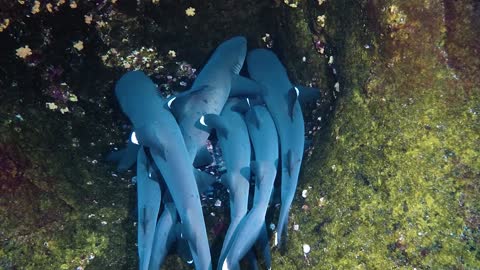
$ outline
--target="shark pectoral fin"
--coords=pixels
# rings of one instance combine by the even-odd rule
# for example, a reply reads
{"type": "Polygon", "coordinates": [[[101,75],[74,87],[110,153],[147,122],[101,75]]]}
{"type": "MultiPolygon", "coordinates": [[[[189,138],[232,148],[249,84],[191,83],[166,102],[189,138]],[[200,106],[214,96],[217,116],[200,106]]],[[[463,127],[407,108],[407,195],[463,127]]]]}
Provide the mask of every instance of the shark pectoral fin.
{"type": "Polygon", "coordinates": [[[299,91],[295,86],[288,91],[288,112],[291,120],[293,121],[293,118],[294,106],[298,99],[299,93],[299,91]]]}
{"type": "Polygon", "coordinates": [[[317,100],[320,99],[320,89],[311,87],[301,86],[296,86],[299,90],[299,101],[303,107],[304,106],[307,104],[312,103],[313,103],[317,100]]]}
{"type": "Polygon", "coordinates": [[[198,150],[194,160],[193,165],[196,168],[203,167],[209,165],[213,162],[213,159],[211,154],[207,148],[206,144],[205,146],[204,146],[198,150]]]}
{"type": "Polygon", "coordinates": [[[225,122],[221,117],[221,116],[214,114],[206,114],[200,119],[200,123],[205,126],[214,128],[217,132],[217,135],[222,136],[226,139],[228,139],[228,129],[225,122]]]}
{"type": "Polygon", "coordinates": [[[261,95],[262,91],[262,87],[256,82],[248,78],[239,75],[233,74],[232,77],[230,96],[230,97],[247,96],[256,96],[261,95]]]}
{"type": "Polygon", "coordinates": [[[208,189],[212,184],[216,182],[216,177],[208,173],[195,169],[194,168],[194,173],[198,188],[200,194],[201,193],[202,193],[208,190],[208,189]]]}
{"type": "Polygon", "coordinates": [[[231,107],[231,110],[237,112],[241,114],[245,114],[250,108],[250,103],[249,98],[248,98],[240,100],[238,103],[237,103],[231,107]]]}
{"type": "Polygon", "coordinates": [[[140,148],[140,145],[134,143],[129,140],[129,143],[128,143],[123,156],[118,163],[117,168],[118,172],[123,172],[127,170],[133,166],[135,164],[136,160],[137,154],[140,148]]]}

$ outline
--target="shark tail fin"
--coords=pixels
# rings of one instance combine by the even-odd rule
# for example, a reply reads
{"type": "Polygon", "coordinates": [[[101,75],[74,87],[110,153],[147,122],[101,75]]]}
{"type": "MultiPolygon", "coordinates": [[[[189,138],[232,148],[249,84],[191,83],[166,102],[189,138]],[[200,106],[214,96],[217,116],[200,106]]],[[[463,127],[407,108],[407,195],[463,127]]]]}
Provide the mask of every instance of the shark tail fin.
{"type": "Polygon", "coordinates": [[[207,115],[202,116],[200,120],[200,123],[205,126],[214,128],[217,131],[217,135],[224,137],[226,139],[228,139],[228,129],[224,120],[219,115],[213,114],[205,114],[207,115]]]}
{"type": "Polygon", "coordinates": [[[291,120],[293,121],[293,115],[295,103],[297,102],[299,96],[299,92],[298,88],[294,87],[288,91],[288,112],[291,120]]]}
{"type": "Polygon", "coordinates": [[[263,258],[266,269],[271,269],[271,255],[270,251],[269,242],[268,232],[267,229],[266,224],[264,221],[262,228],[262,229],[258,237],[256,244],[259,249],[263,255],[263,258]]]}

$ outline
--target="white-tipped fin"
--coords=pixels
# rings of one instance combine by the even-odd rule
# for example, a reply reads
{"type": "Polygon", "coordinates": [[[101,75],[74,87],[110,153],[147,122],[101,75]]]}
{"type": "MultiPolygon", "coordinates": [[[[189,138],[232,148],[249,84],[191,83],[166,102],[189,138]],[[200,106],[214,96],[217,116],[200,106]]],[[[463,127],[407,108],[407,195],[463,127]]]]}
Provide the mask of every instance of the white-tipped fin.
{"type": "Polygon", "coordinates": [[[228,265],[227,260],[225,260],[222,266],[222,270],[229,270],[229,269],[228,265]]]}
{"type": "Polygon", "coordinates": [[[132,132],[130,140],[131,140],[131,142],[137,145],[139,145],[139,143],[137,139],[136,134],[135,132],[132,132]]]}
{"type": "Polygon", "coordinates": [[[278,246],[278,234],[276,231],[274,234],[274,246],[278,246]]]}
{"type": "Polygon", "coordinates": [[[299,89],[295,86],[294,88],[296,92],[297,98],[299,95],[299,89]]]}
{"type": "Polygon", "coordinates": [[[202,115],[200,119],[200,123],[204,126],[208,126],[207,125],[205,122],[205,116],[202,115]]]}
{"type": "Polygon", "coordinates": [[[187,264],[192,264],[193,262],[193,260],[189,260],[188,259],[187,264]]]}
{"type": "Polygon", "coordinates": [[[250,107],[251,106],[250,103],[250,102],[249,98],[246,98],[247,103],[250,107]]]}
{"type": "Polygon", "coordinates": [[[169,100],[167,104],[170,109],[171,109],[171,105],[172,103],[176,98],[177,97],[173,97],[173,98],[169,100]]]}

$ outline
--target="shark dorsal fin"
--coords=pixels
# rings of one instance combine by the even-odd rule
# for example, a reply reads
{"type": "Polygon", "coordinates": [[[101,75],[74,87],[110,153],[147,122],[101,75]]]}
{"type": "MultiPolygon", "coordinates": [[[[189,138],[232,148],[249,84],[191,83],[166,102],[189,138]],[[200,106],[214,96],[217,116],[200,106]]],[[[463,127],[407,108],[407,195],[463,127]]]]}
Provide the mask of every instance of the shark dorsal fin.
{"type": "Polygon", "coordinates": [[[250,103],[249,98],[246,98],[241,100],[231,107],[231,110],[237,112],[241,114],[245,114],[250,108],[250,103]]]}
{"type": "Polygon", "coordinates": [[[214,114],[206,114],[200,118],[200,122],[202,125],[216,129],[217,133],[217,135],[224,137],[226,139],[228,139],[228,129],[224,120],[221,116],[214,114]]]}
{"type": "Polygon", "coordinates": [[[296,86],[299,90],[299,101],[303,107],[310,103],[315,103],[319,98],[320,100],[320,90],[316,88],[303,86],[298,85],[296,86]]]}
{"type": "Polygon", "coordinates": [[[288,92],[288,113],[290,117],[290,118],[293,122],[293,115],[295,103],[297,102],[299,94],[299,92],[298,88],[294,87],[292,87],[288,92]]]}

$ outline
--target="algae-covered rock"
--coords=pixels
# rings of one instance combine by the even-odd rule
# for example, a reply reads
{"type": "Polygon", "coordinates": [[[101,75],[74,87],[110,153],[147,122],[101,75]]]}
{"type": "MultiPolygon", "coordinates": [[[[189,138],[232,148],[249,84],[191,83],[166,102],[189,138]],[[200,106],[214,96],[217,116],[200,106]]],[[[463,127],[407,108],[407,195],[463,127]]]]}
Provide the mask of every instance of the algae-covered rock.
{"type": "MultiPolygon", "coordinates": [[[[164,95],[187,89],[212,50],[222,41],[234,35],[246,35],[250,48],[269,47],[278,54],[294,83],[311,85],[322,89],[320,102],[305,111],[308,137],[316,136],[304,159],[303,172],[291,213],[287,249],[284,255],[274,248],[273,269],[473,269],[480,268],[479,240],[480,210],[479,111],[479,5],[474,1],[327,0],[313,1],[147,1],[43,1],[25,0],[0,3],[0,269],[137,269],[135,191],[132,172],[118,175],[102,157],[116,146],[122,147],[130,128],[112,95],[114,82],[127,70],[144,69],[155,81],[164,95]]],[[[222,244],[223,208],[207,208],[205,214],[211,240],[214,265],[222,244]]],[[[164,269],[190,269],[178,256],[169,256],[164,269]]],[[[267,222],[275,222],[276,211],[273,206],[267,222]]]]}
{"type": "Polygon", "coordinates": [[[312,186],[309,197],[297,201],[292,221],[300,225],[300,231],[291,231],[291,244],[288,259],[275,255],[277,266],[311,267],[315,269],[473,269],[480,267],[478,210],[479,163],[479,100],[478,77],[472,74],[478,71],[478,29],[478,5],[469,1],[328,1],[326,30],[338,52],[335,59],[339,72],[339,81],[342,94],[327,128],[317,139],[317,149],[304,167],[303,182],[297,193],[307,186],[312,186]],[[300,260],[302,243],[309,243],[312,251],[300,260]],[[302,204],[309,205],[308,210],[302,210],[302,204]]]}

